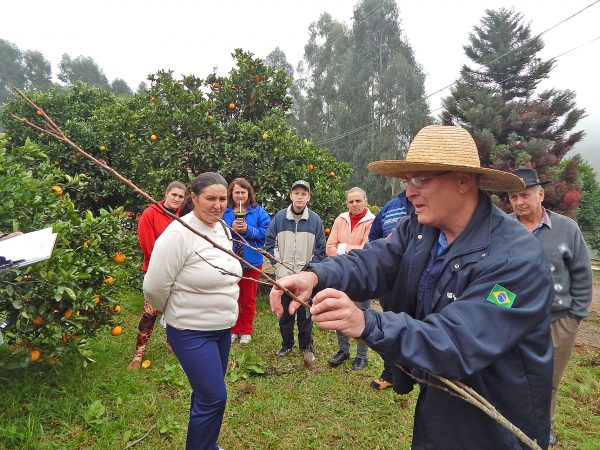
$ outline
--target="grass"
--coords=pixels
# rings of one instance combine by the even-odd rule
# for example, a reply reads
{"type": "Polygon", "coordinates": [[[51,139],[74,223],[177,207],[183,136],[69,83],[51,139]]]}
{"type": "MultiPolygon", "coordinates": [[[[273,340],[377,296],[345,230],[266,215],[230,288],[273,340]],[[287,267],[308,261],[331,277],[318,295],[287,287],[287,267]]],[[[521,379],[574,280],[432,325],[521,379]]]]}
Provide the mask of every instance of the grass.
{"type": "MultiPolygon", "coordinates": [[[[175,358],[166,352],[164,330],[156,326],[145,356],[153,362],[149,369],[130,372],[125,369],[132,356],[142,298],[138,292],[128,292],[122,297],[124,333],[117,338],[105,333],[93,342],[96,363],[87,368],[69,367],[56,370],[35,363],[28,369],[0,373],[0,449],[121,449],[151,432],[134,447],[138,449],[184,449],[190,391],[187,380],[175,358]]],[[[243,364],[249,354],[236,343],[229,359],[237,364],[231,372],[243,378],[234,383],[228,375],[228,401],[219,444],[226,449],[409,449],[416,392],[403,397],[390,391],[376,392],[369,387],[369,381],[379,375],[382,367],[381,359],[370,351],[369,368],[362,372],[351,371],[349,362],[337,369],[328,368],[327,360],[337,349],[335,334],[314,328],[317,358],[315,370],[307,371],[303,366],[299,349],[283,360],[273,356],[281,344],[277,320],[267,309],[266,298],[260,297],[253,339],[249,347],[251,354],[260,359],[258,365],[267,372],[261,376],[249,376],[243,364]]],[[[597,449],[600,438],[600,355],[591,351],[572,356],[561,390],[556,428],[561,439],[557,448],[597,449]]],[[[10,357],[5,350],[0,350],[0,358],[10,357]]]]}

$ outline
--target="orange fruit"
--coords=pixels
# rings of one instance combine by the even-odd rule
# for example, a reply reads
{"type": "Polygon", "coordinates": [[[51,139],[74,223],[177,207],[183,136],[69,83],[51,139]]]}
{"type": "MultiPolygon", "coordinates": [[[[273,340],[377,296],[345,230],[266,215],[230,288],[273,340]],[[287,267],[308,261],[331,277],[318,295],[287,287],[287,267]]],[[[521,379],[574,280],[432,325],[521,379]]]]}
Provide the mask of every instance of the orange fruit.
{"type": "Polygon", "coordinates": [[[332,171],[329,173],[330,177],[334,177],[335,176],[335,172],[332,171]]]}
{"type": "Polygon", "coordinates": [[[208,115],[207,117],[207,121],[210,122],[214,121],[213,120],[213,116],[212,115],[208,115]]]}
{"type": "Polygon", "coordinates": [[[265,141],[268,139],[268,135],[265,131],[261,136],[261,138],[264,142],[265,141]]]}
{"type": "Polygon", "coordinates": [[[152,103],[156,103],[157,100],[155,96],[152,96],[150,100],[152,103]]]}
{"type": "Polygon", "coordinates": [[[144,360],[141,365],[141,367],[145,369],[150,367],[151,365],[151,361],[149,360],[144,360]]]}
{"type": "Polygon", "coordinates": [[[260,75],[256,75],[254,78],[257,83],[261,81],[261,77],[260,75]]]}
{"type": "Polygon", "coordinates": [[[32,323],[37,326],[39,326],[43,324],[43,319],[42,317],[38,315],[35,319],[33,319],[32,323]]]}
{"type": "Polygon", "coordinates": [[[39,135],[40,139],[41,138],[45,137],[45,133],[44,132],[40,132],[39,135]]]}
{"type": "Polygon", "coordinates": [[[51,189],[55,192],[56,196],[62,196],[63,192],[63,190],[60,186],[56,185],[53,185],[51,189]]]}
{"type": "Polygon", "coordinates": [[[125,262],[125,255],[121,252],[116,252],[112,259],[116,264],[121,264],[125,262]]]}
{"type": "Polygon", "coordinates": [[[236,107],[235,102],[234,104],[233,102],[229,104],[229,108],[231,111],[235,110],[236,107]]]}
{"type": "Polygon", "coordinates": [[[216,83],[212,83],[214,84],[212,85],[213,89],[219,89],[220,85],[218,82],[214,82],[216,83]]]}
{"type": "Polygon", "coordinates": [[[310,171],[314,170],[314,166],[312,164],[308,164],[307,167],[308,170],[310,171]]]}
{"type": "Polygon", "coordinates": [[[156,141],[158,139],[157,135],[153,134],[150,136],[150,140],[152,141],[156,141]]]}
{"type": "Polygon", "coordinates": [[[101,297],[99,296],[95,296],[95,301],[97,304],[101,302],[101,297]]]}
{"type": "Polygon", "coordinates": [[[114,277],[110,275],[106,275],[104,279],[104,283],[108,285],[112,285],[114,282],[114,277]]]}
{"type": "Polygon", "coordinates": [[[35,349],[31,349],[30,352],[30,356],[32,363],[40,359],[41,353],[39,350],[35,349]]]}
{"type": "Polygon", "coordinates": [[[43,114],[42,110],[41,109],[37,109],[39,110],[36,110],[36,114],[39,116],[42,116],[43,114]]]}
{"type": "Polygon", "coordinates": [[[65,344],[69,341],[69,337],[68,335],[64,335],[59,339],[59,343],[60,342],[64,344],[65,344]]]}
{"type": "Polygon", "coordinates": [[[89,245],[89,240],[87,240],[83,242],[82,246],[83,248],[87,248],[89,245]]]}
{"type": "Polygon", "coordinates": [[[100,147],[99,145],[99,150],[101,151],[105,151],[107,150],[106,146],[102,145],[100,147]]]}
{"type": "Polygon", "coordinates": [[[69,309],[67,309],[64,313],[64,315],[65,319],[69,319],[72,315],[72,311],[69,309]]]}
{"type": "Polygon", "coordinates": [[[329,228],[325,228],[325,232],[328,233],[330,233],[331,229],[329,228]]]}
{"type": "Polygon", "coordinates": [[[119,313],[120,313],[121,309],[120,305],[117,304],[114,308],[114,312],[119,313]]]}
{"type": "Polygon", "coordinates": [[[122,332],[122,327],[119,325],[117,325],[110,330],[110,334],[113,336],[119,336],[122,332]]]}
{"type": "Polygon", "coordinates": [[[82,156],[80,152],[76,152],[73,156],[76,158],[78,158],[82,156]]]}
{"type": "Polygon", "coordinates": [[[53,366],[55,366],[58,362],[58,358],[53,358],[48,361],[48,365],[53,366]]]}

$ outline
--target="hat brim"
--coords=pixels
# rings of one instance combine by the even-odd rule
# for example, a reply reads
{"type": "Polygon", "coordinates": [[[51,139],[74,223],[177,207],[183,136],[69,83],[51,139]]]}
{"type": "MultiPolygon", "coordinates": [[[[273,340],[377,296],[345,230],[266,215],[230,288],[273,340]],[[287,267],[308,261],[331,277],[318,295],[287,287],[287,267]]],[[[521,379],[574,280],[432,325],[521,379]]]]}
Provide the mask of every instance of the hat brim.
{"type": "Polygon", "coordinates": [[[401,160],[383,160],[369,163],[367,167],[371,172],[389,177],[402,178],[405,173],[410,172],[433,171],[460,171],[476,173],[481,175],[479,187],[484,190],[497,191],[516,191],[525,189],[525,185],[521,178],[513,174],[493,169],[459,165],[421,162],[401,160]]]}
{"type": "Polygon", "coordinates": [[[534,183],[529,184],[525,183],[525,187],[529,187],[538,185],[543,186],[552,182],[549,180],[546,181],[542,181],[534,183]]]}

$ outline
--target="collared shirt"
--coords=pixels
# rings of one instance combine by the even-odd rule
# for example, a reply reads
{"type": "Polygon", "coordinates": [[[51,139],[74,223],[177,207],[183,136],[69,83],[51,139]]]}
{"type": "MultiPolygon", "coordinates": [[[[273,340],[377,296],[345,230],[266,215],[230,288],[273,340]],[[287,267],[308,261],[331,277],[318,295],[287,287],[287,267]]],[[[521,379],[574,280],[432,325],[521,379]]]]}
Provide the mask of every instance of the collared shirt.
{"type": "Polygon", "coordinates": [[[427,268],[423,273],[420,279],[418,287],[418,304],[416,317],[422,319],[427,315],[431,314],[435,287],[439,277],[445,265],[445,256],[449,247],[445,233],[440,230],[438,237],[437,244],[433,246],[427,268]]]}
{"type": "Polygon", "coordinates": [[[533,234],[538,238],[544,225],[551,229],[552,227],[551,219],[547,213],[546,209],[542,207],[542,216],[540,221],[532,231],[533,234]]]}

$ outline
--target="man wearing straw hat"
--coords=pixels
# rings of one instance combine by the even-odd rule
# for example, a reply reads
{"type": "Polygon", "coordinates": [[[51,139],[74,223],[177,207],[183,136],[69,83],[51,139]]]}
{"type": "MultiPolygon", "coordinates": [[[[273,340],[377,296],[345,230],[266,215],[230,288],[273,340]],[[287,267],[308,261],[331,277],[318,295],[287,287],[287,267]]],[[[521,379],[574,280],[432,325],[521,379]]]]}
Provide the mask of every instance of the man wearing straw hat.
{"type": "MultiPolygon", "coordinates": [[[[551,332],[554,350],[554,365],[550,414],[551,423],[553,423],[556,410],[556,402],[559,385],[574,345],[580,322],[589,315],[589,308],[592,298],[592,272],[586,243],[576,222],[568,217],[545,209],[542,205],[545,193],[542,187],[550,181],[541,181],[536,170],[531,168],[516,169],[515,174],[524,180],[525,189],[509,193],[510,202],[514,212],[513,216],[540,241],[550,265],[555,295],[552,306],[551,321],[551,332]]],[[[556,444],[556,435],[551,431],[549,441],[551,445],[556,444]]]]}
{"type": "MultiPolygon", "coordinates": [[[[541,246],[521,225],[497,208],[482,190],[509,191],[524,189],[523,181],[513,174],[480,167],[476,145],[469,133],[463,128],[433,125],[422,129],[410,145],[406,160],[369,163],[371,172],[405,179],[407,183],[406,195],[416,210],[411,216],[400,219],[392,237],[368,244],[363,250],[309,265],[308,270],[278,281],[304,300],[313,294],[312,318],[321,328],[338,330],[350,337],[359,338],[390,363],[403,367],[420,381],[420,393],[415,412],[412,449],[526,449],[515,435],[472,405],[443,389],[432,375],[459,380],[476,391],[502,415],[543,448],[548,446],[552,358],[549,311],[553,296],[548,265],[541,246]],[[353,302],[376,297],[388,293],[397,313],[358,309],[353,302]]],[[[271,293],[271,308],[277,315],[282,315],[281,292],[274,288],[271,293]]],[[[411,384],[402,379],[401,391],[408,392],[411,384]]],[[[299,306],[292,302],[288,310],[293,311],[299,306]]]]}

